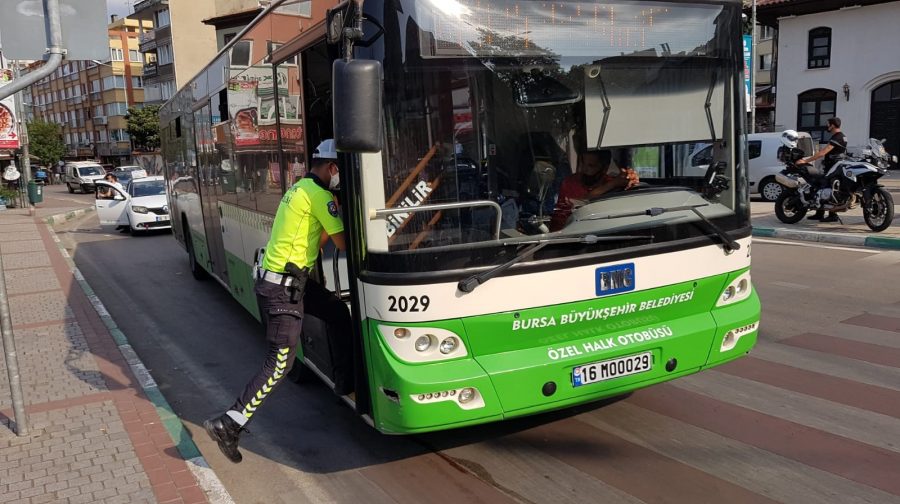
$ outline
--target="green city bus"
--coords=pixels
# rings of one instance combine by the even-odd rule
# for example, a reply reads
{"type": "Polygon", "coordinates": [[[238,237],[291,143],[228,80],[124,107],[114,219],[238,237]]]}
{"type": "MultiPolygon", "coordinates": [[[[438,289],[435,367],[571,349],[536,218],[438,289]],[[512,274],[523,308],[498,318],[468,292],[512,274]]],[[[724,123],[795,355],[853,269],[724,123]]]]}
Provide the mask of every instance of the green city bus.
{"type": "Polygon", "coordinates": [[[340,154],[342,188],[337,193],[348,239],[346,255],[327,246],[314,276],[349,305],[354,333],[350,350],[336,347],[330,326],[308,316],[297,352],[297,371],[333,385],[334,352],[353,351],[355,391],[344,398],[377,429],[386,433],[415,433],[467,426],[568,407],[623,394],[716,366],[745,355],[755,345],[761,308],[750,278],[751,234],[747,171],[741,1],[733,0],[653,1],[421,0],[275,1],[219,52],[215,59],[160,110],[162,146],[173,235],[186,249],[193,275],[218,280],[257,319],[252,270],[257,249],[265,246],[282,194],[305,173],[311,153],[322,140],[335,138],[340,154]],[[565,191],[594,183],[579,167],[580,152],[604,151],[608,182],[631,168],[641,183],[594,198],[565,191]]]}

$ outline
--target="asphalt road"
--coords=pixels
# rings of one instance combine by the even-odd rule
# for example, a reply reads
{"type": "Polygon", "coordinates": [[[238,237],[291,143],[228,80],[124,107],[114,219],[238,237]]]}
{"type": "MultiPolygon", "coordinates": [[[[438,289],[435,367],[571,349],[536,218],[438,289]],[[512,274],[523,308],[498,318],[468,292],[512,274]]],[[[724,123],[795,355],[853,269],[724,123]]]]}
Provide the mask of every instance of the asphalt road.
{"type": "Polygon", "coordinates": [[[265,352],[261,328],[216,282],[196,282],[188,271],[186,255],[169,234],[140,237],[99,232],[95,215],[89,215],[57,229],[76,263],[121,327],[237,503],[367,502],[372,503],[550,502],[555,503],[738,503],[742,502],[827,503],[900,503],[900,296],[900,253],[759,241],[754,243],[754,282],[765,304],[759,344],[751,356],[723,367],[635,393],[627,399],[508,422],[423,436],[386,436],[375,432],[321,385],[285,383],[259,416],[242,443],[244,463],[229,464],[199,426],[202,420],[228,406],[265,352]]]}

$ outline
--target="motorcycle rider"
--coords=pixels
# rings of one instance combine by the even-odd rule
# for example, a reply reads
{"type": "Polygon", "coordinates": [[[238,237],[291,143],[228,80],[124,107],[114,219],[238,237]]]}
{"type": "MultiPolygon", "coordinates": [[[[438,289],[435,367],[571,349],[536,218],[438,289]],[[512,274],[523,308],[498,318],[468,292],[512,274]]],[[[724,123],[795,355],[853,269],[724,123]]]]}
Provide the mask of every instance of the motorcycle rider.
{"type": "MultiPolygon", "coordinates": [[[[827,120],[827,131],[832,135],[827,145],[814,155],[806,158],[800,159],[798,163],[810,163],[823,158],[824,173],[826,176],[828,172],[842,157],[846,153],[848,144],[846,135],[841,130],[841,119],[836,116],[827,120]]],[[[810,220],[819,220],[822,222],[833,222],[838,221],[838,217],[836,213],[830,211],[828,217],[824,216],[825,209],[820,206],[815,214],[809,217],[810,220]]]]}

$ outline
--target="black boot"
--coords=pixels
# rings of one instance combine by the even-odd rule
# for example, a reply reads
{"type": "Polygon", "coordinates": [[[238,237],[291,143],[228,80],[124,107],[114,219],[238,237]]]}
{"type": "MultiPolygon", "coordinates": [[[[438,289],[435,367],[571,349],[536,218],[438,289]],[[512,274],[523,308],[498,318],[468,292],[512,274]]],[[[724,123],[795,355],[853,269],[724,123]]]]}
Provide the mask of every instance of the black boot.
{"type": "Polygon", "coordinates": [[[242,460],[242,456],[238,449],[239,436],[243,429],[230,417],[226,414],[204,421],[203,425],[210,438],[218,443],[218,445],[223,454],[233,463],[240,463],[242,460]]]}
{"type": "Polygon", "coordinates": [[[817,220],[821,221],[824,217],[825,210],[821,208],[819,208],[814,215],[808,217],[808,220],[817,220]]]}
{"type": "Polygon", "coordinates": [[[829,214],[827,217],[823,218],[820,219],[821,222],[838,222],[839,220],[837,213],[829,212],[829,214]]]}

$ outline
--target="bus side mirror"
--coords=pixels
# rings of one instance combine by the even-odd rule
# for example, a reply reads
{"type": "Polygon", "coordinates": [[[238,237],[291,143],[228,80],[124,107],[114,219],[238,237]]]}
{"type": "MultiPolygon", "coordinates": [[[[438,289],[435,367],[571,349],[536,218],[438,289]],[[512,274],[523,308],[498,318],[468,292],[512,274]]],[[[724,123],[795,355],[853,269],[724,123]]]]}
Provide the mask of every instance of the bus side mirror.
{"type": "Polygon", "coordinates": [[[359,59],[350,61],[338,60],[333,63],[333,103],[341,105],[334,107],[333,118],[336,149],[341,152],[360,153],[380,152],[382,148],[383,99],[381,62],[359,59]]]}

